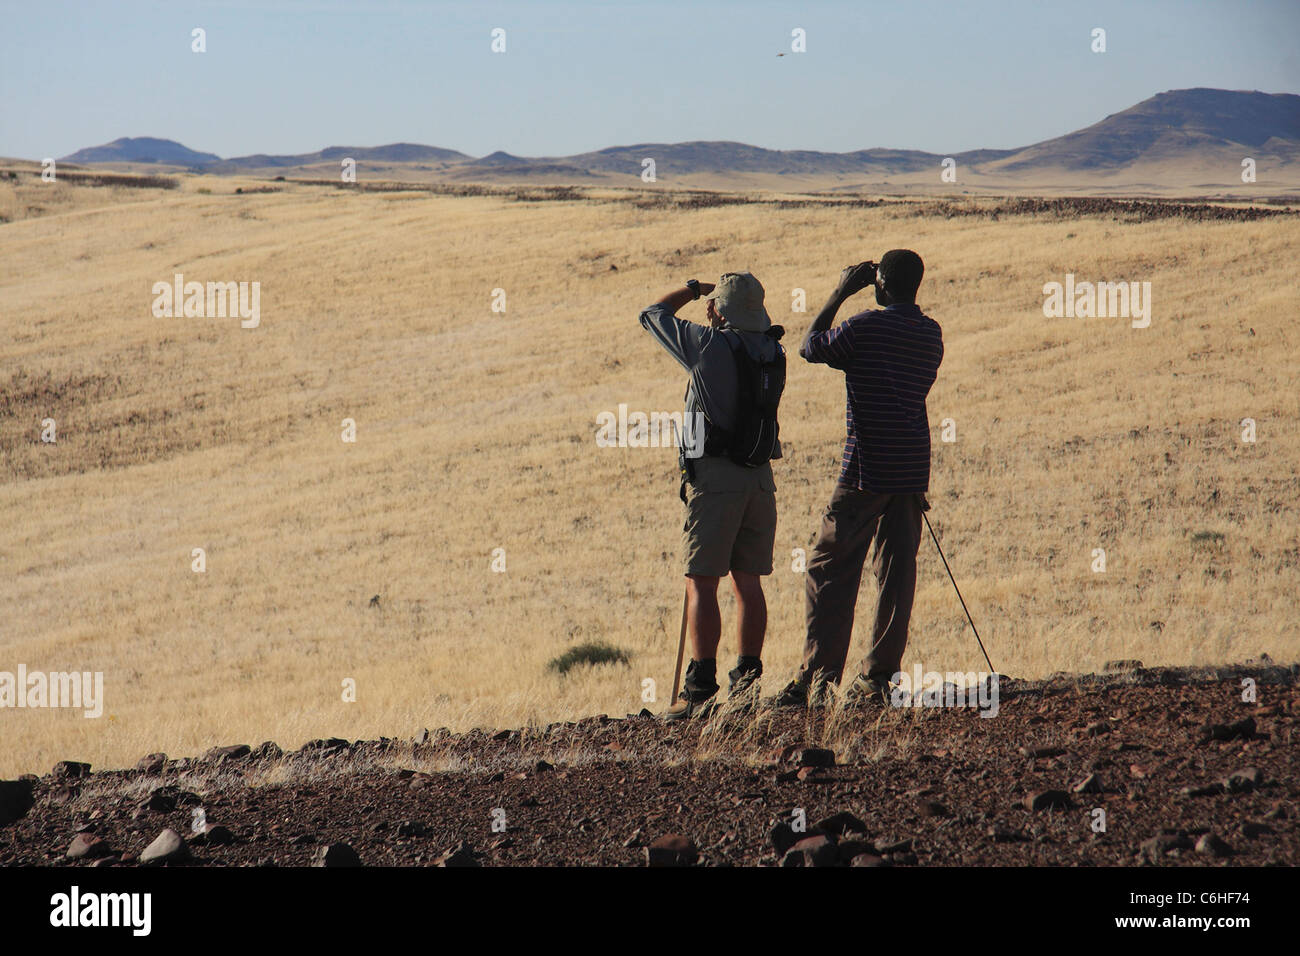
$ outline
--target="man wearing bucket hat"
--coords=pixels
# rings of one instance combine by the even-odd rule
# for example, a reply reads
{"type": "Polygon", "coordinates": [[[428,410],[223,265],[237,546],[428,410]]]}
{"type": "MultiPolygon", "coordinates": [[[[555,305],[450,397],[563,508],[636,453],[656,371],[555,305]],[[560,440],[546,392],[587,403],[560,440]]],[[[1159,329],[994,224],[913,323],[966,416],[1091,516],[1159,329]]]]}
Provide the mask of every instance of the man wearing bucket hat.
{"type": "Polygon", "coordinates": [[[680,495],[686,506],[683,540],[686,579],[685,622],[691,641],[691,658],[681,696],[663,716],[667,720],[681,720],[709,713],[717,693],[716,657],[722,631],[717,591],[720,580],[730,574],[738,607],[738,662],[729,675],[731,697],[749,693],[757,697],[767,613],[761,578],[772,572],[776,522],[775,486],[769,459],[782,457],[775,424],[775,405],[784,383],[784,352],[778,341],[784,330],[772,324],[764,306],[764,287],[751,273],[724,273],[716,285],[692,279],[640,313],[640,323],[689,372],[684,422],[700,412],[705,423],[703,440],[683,441],[680,456],[683,476],[680,495]],[[689,302],[705,297],[708,326],[679,319],[675,313],[689,302]],[[773,394],[766,419],[754,410],[760,396],[773,394]]]}

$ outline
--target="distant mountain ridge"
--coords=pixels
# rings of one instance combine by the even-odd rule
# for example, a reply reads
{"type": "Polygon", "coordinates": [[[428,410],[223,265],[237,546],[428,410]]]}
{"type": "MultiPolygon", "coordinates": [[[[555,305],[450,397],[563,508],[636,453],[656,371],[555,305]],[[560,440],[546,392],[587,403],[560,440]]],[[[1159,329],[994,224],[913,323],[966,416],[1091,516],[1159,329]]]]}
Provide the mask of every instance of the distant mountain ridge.
{"type": "Polygon", "coordinates": [[[424,164],[451,178],[466,179],[478,176],[622,176],[640,171],[643,158],[653,157],[658,168],[679,176],[694,174],[756,174],[802,177],[888,176],[935,171],[948,155],[962,168],[991,173],[1049,170],[1104,173],[1140,165],[1176,161],[1196,163],[1220,162],[1220,153],[1261,154],[1286,164],[1300,163],[1300,95],[1197,88],[1164,92],[1080,130],[1017,149],[974,149],[945,155],[916,150],[875,148],[839,153],[804,150],[774,150],[726,140],[616,146],[566,157],[522,157],[499,151],[477,159],[452,149],[406,143],[369,147],[334,146],[311,153],[288,155],[261,154],[223,159],[162,138],[122,138],[105,145],[83,149],[63,158],[72,163],[131,162],[181,166],[207,173],[228,174],[323,166],[347,157],[374,164],[424,164]]]}
{"type": "Polygon", "coordinates": [[[102,162],[132,162],[195,166],[204,165],[220,161],[220,157],[214,154],[198,152],[172,140],[149,137],[123,137],[101,146],[84,148],[62,158],[60,162],[83,164],[102,162]]]}

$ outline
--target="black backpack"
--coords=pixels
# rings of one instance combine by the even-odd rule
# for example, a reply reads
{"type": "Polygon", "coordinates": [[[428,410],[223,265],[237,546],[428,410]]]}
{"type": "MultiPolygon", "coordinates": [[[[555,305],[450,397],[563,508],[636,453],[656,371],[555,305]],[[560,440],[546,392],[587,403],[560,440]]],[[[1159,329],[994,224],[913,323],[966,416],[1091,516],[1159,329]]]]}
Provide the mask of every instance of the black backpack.
{"type": "MultiPolygon", "coordinates": [[[[778,343],[772,361],[761,361],[750,356],[739,335],[724,335],[736,361],[738,388],[735,427],[729,431],[709,422],[704,449],[704,454],[727,457],[736,464],[748,467],[757,467],[780,455],[778,408],[786,380],[786,352],[778,343]]],[[[778,342],[785,332],[781,326],[772,326],[764,334],[778,342]]]]}

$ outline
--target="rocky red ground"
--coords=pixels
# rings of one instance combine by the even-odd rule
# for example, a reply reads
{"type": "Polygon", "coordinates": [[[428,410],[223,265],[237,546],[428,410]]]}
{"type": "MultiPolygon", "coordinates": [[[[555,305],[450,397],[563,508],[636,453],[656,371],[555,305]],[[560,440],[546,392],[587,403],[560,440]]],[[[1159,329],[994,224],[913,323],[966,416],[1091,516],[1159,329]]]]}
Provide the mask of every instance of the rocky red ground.
{"type": "Polygon", "coordinates": [[[141,866],[141,854],[193,866],[420,865],[645,865],[649,860],[717,866],[793,865],[984,866],[1295,865],[1300,859],[1297,668],[1266,665],[1210,670],[1152,670],[1004,685],[996,718],[957,708],[773,711],[672,727],[653,719],[600,717],[533,730],[419,734],[415,740],[319,741],[285,755],[273,744],[219,748],[196,759],[146,758],[136,770],[99,772],[68,762],[45,775],[0,785],[0,865],[141,866]],[[1243,701],[1243,677],[1255,681],[1255,701],[1243,701]]]}

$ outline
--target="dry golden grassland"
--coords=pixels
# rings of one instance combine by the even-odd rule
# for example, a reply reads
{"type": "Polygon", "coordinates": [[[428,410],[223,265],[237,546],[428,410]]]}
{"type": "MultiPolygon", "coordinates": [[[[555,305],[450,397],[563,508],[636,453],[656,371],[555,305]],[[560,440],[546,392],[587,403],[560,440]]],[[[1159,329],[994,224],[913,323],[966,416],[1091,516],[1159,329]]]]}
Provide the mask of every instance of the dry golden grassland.
{"type": "MultiPolygon", "coordinates": [[[[640,710],[643,678],[658,681],[658,711],[670,693],[682,593],[675,452],[596,446],[596,415],[624,404],[643,412],[680,409],[685,376],[637,324],[637,311],[686,279],[748,268],[761,277],[792,354],[782,422],[787,457],[776,465],[780,518],[766,660],[769,693],[790,675],[802,650],[803,577],[792,569],[792,549],[810,547],[836,474],[843,435],[843,377],[797,359],[797,342],[843,266],[903,245],[922,252],[928,267],[919,302],[944,328],[947,354],[928,404],[934,439],[931,516],[998,670],[1020,677],[1099,668],[1108,658],[1142,658],[1148,665],[1300,658],[1297,411],[1300,230],[1294,218],[1237,223],[1037,217],[917,217],[903,204],[863,209],[740,205],[701,209],[643,208],[629,202],[377,194],[284,184],[274,193],[234,195],[238,181],[188,177],[173,191],[53,184],[1,182],[0,363],[0,670],[103,671],[107,704],[100,720],[61,710],[0,710],[0,776],[46,771],[59,758],[123,767],[149,751],[192,754],[218,743],[410,735],[422,727],[498,727],[640,710]],[[236,318],[154,318],[152,286],[180,272],[189,280],[261,282],[261,326],[244,330],[236,318]],[[1121,318],[1044,318],[1044,282],[1078,279],[1151,282],[1154,317],[1144,330],[1121,318]],[[574,644],[595,639],[626,650],[631,662],[553,673],[546,663],[574,644]],[[791,314],[793,289],[807,290],[808,312],[791,314]],[[44,418],[57,421],[57,444],[39,441],[44,418]],[[1242,443],[1242,419],[1257,421],[1258,442],[1242,443]],[[938,441],[942,419],[955,420],[956,442],[938,441]],[[191,571],[192,549],[206,549],[207,572],[191,571]],[[506,313],[492,312],[493,289],[506,290],[506,313]],[[505,549],[506,573],[491,570],[495,548],[505,549]],[[340,440],[347,418],[356,420],[356,443],[340,440]],[[1094,573],[1093,549],[1105,548],[1106,571],[1094,573]],[[342,700],[346,678],[356,680],[356,702],[342,700]]],[[[925,539],[907,666],[976,671],[984,664],[930,540],[925,539]]],[[[723,669],[735,655],[733,602],[724,600],[723,669]]],[[[875,600],[864,588],[853,660],[875,600]]],[[[842,315],[872,305],[860,295],[842,315]]]]}

